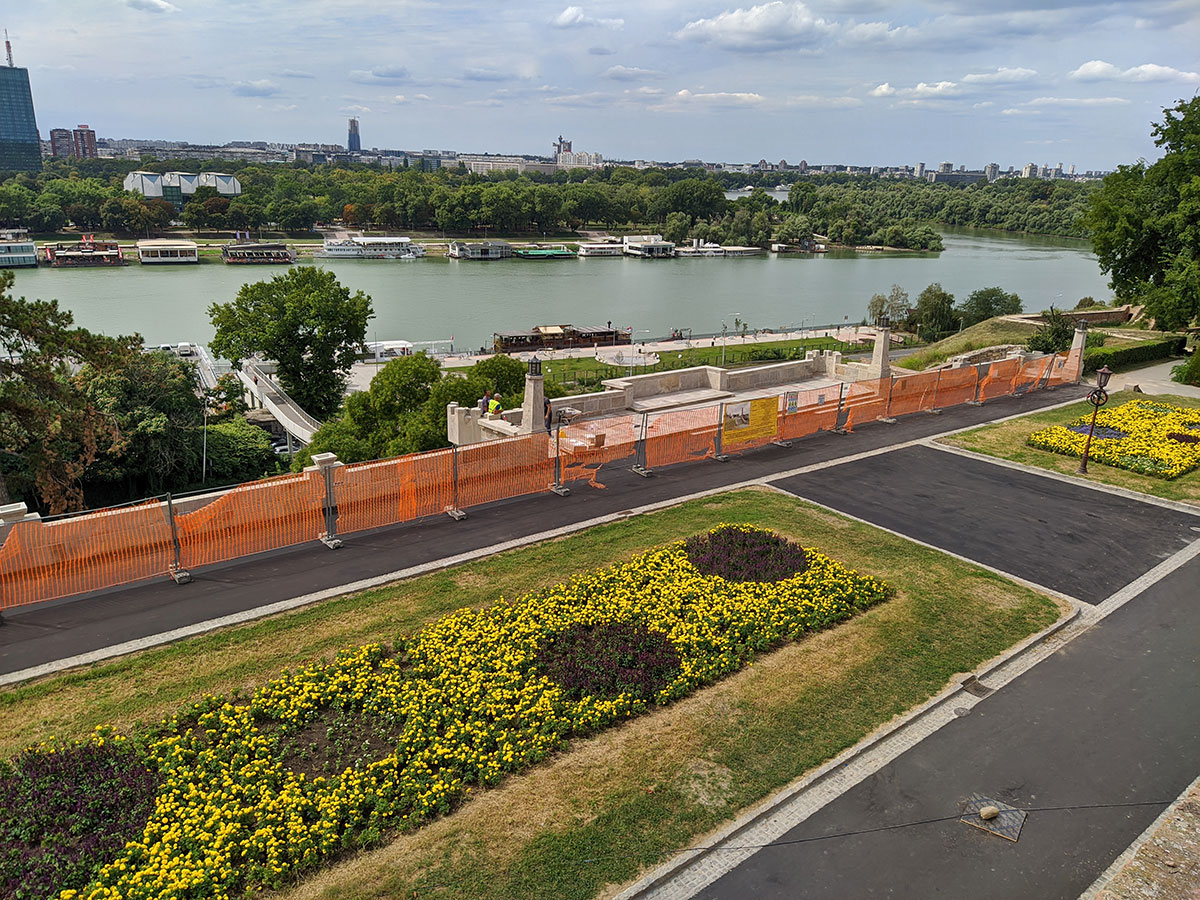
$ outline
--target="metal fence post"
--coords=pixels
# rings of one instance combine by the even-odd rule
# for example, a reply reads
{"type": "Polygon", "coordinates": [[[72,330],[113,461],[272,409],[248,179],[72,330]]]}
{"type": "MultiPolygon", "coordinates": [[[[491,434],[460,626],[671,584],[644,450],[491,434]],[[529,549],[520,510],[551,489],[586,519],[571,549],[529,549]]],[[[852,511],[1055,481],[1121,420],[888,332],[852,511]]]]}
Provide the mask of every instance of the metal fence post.
{"type": "Polygon", "coordinates": [[[718,407],[717,427],[716,434],[714,441],[714,459],[724,462],[728,461],[729,457],[723,453],[723,430],[725,417],[724,415],[725,403],[721,402],[718,407]]]}
{"type": "Polygon", "coordinates": [[[832,430],[833,433],[845,435],[847,433],[844,427],[844,421],[842,417],[848,385],[846,382],[841,382],[839,389],[839,394],[838,409],[835,418],[835,426],[832,430]]]}
{"type": "Polygon", "coordinates": [[[937,371],[937,378],[935,382],[935,387],[931,405],[928,411],[932,414],[939,415],[941,414],[941,410],[937,407],[937,399],[942,371],[939,367],[937,371]]]}
{"type": "Polygon", "coordinates": [[[647,466],[648,413],[643,412],[641,422],[634,427],[638,429],[639,435],[635,439],[635,461],[630,470],[643,477],[651,477],[653,473],[647,466]]]}
{"type": "Polygon", "coordinates": [[[167,516],[171,534],[172,548],[172,561],[169,565],[169,573],[176,584],[185,584],[191,582],[192,575],[182,567],[181,556],[181,548],[173,508],[172,496],[169,491],[166,495],[167,516]]]}
{"type": "Polygon", "coordinates": [[[336,530],[338,517],[338,512],[332,466],[323,466],[322,470],[325,486],[325,493],[323,504],[325,531],[319,537],[322,543],[330,549],[337,549],[342,546],[342,542],[337,536],[336,530]]]}
{"type": "Polygon", "coordinates": [[[459,478],[458,459],[459,447],[453,444],[452,449],[452,503],[450,507],[446,509],[446,513],[453,519],[460,521],[467,518],[467,514],[459,507],[459,478]]]}
{"type": "Polygon", "coordinates": [[[879,421],[889,424],[896,424],[896,419],[890,415],[890,410],[894,385],[896,380],[894,376],[889,376],[889,387],[887,405],[883,416],[878,417],[879,421]]]}
{"type": "MultiPolygon", "coordinates": [[[[966,405],[978,406],[982,406],[983,402],[979,399],[982,380],[980,377],[979,367],[975,366],[977,375],[975,389],[974,399],[966,401],[966,405]]],[[[989,373],[990,371],[991,365],[986,363],[989,373]]]]}

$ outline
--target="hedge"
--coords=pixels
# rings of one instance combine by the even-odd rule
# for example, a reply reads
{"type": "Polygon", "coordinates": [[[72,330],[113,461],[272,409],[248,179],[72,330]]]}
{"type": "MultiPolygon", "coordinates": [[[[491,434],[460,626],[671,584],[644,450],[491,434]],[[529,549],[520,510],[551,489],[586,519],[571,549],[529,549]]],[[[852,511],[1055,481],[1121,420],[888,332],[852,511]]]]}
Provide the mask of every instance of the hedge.
{"type": "Polygon", "coordinates": [[[1084,373],[1090,373],[1106,365],[1112,368],[1127,365],[1164,359],[1182,354],[1186,337],[1180,336],[1139,343],[1121,348],[1098,347],[1085,350],[1083,360],[1084,373]]]}

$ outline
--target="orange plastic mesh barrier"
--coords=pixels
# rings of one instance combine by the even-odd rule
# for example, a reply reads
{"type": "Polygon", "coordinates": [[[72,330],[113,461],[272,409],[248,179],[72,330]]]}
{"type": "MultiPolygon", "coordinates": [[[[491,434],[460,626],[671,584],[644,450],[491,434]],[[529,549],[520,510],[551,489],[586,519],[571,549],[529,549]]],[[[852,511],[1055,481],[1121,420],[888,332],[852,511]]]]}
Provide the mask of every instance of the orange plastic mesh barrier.
{"type": "Polygon", "coordinates": [[[842,385],[838,384],[824,388],[798,392],[796,408],[795,412],[786,412],[786,394],[785,398],[785,410],[780,423],[780,435],[783,440],[790,440],[806,436],[822,430],[831,430],[837,427],[837,422],[842,385]]]}
{"type": "MultiPolygon", "coordinates": [[[[593,485],[597,485],[597,476],[602,465],[633,457],[635,452],[635,441],[639,435],[643,417],[638,415],[594,420],[563,427],[559,439],[561,451],[562,477],[564,482],[588,479],[593,485]]],[[[552,452],[555,448],[555,436],[552,432],[550,436],[552,452]]]]}
{"type": "Polygon", "coordinates": [[[463,508],[493,501],[546,490],[553,484],[554,460],[551,438],[545,432],[522,437],[484,442],[459,448],[457,452],[457,469],[458,475],[457,506],[463,508]]]}
{"type": "Polygon", "coordinates": [[[848,430],[852,430],[854,424],[863,424],[887,415],[888,400],[891,378],[887,379],[875,379],[848,383],[843,401],[843,411],[844,427],[848,430]]]}
{"type": "Polygon", "coordinates": [[[0,610],[167,574],[172,555],[170,531],[165,504],[150,502],[47,523],[37,520],[23,521],[14,525],[0,549],[0,610]]]}
{"type": "Polygon", "coordinates": [[[186,569],[271,550],[315,539],[325,530],[324,517],[325,481],[319,472],[279,476],[239,486],[200,509],[177,516],[177,528],[182,549],[181,562],[186,569]]]}
{"type": "Polygon", "coordinates": [[[425,516],[441,513],[454,504],[453,489],[453,450],[448,449],[379,461],[354,464],[334,469],[335,491],[339,515],[337,525],[337,533],[349,533],[413,520],[425,516]]]}
{"type": "Polygon", "coordinates": [[[995,361],[988,364],[986,374],[982,375],[979,386],[978,399],[984,401],[1011,395],[1014,390],[1014,383],[1020,371],[1022,361],[1014,358],[995,361]]]}
{"type": "Polygon", "coordinates": [[[893,377],[887,414],[890,418],[928,410],[933,407],[934,397],[938,382],[938,372],[930,372],[893,377]]]}
{"type": "Polygon", "coordinates": [[[723,407],[723,420],[721,424],[723,454],[739,453],[769,444],[780,439],[780,410],[781,398],[777,395],[733,403],[726,403],[723,407]]]}
{"type": "Polygon", "coordinates": [[[1047,356],[1042,358],[1028,360],[1023,363],[1014,381],[1014,393],[1028,393],[1042,388],[1051,371],[1054,361],[1054,356],[1047,356]]]}
{"type": "Polygon", "coordinates": [[[717,419],[719,407],[712,406],[702,408],[650,415],[646,441],[646,457],[649,468],[708,458],[715,454],[715,440],[718,426],[717,419]]]}
{"type": "Polygon", "coordinates": [[[1071,350],[1058,355],[1056,364],[1050,380],[1050,384],[1059,384],[1074,383],[1079,381],[1082,373],[1082,351],[1071,350]]]}
{"type": "Polygon", "coordinates": [[[933,403],[936,408],[948,407],[968,402],[975,399],[976,387],[978,380],[978,369],[974,366],[967,366],[959,368],[945,369],[939,371],[940,377],[936,387],[933,403]]]}

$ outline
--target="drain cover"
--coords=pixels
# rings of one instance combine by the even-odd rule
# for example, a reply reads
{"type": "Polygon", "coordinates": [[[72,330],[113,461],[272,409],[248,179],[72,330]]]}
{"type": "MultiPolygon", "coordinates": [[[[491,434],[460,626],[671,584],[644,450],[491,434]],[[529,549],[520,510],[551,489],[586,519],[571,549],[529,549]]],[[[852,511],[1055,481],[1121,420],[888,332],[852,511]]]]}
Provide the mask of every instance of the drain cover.
{"type": "Polygon", "coordinates": [[[962,682],[963,689],[968,693],[980,698],[985,698],[995,691],[993,688],[988,687],[981,682],[973,675],[962,682]]]}
{"type": "Polygon", "coordinates": [[[966,806],[959,820],[964,823],[1004,838],[1013,842],[1017,841],[1027,815],[1025,811],[1013,807],[978,793],[974,793],[967,798],[966,806]],[[985,821],[980,815],[980,809],[990,805],[999,809],[999,814],[994,818],[985,821]]]}

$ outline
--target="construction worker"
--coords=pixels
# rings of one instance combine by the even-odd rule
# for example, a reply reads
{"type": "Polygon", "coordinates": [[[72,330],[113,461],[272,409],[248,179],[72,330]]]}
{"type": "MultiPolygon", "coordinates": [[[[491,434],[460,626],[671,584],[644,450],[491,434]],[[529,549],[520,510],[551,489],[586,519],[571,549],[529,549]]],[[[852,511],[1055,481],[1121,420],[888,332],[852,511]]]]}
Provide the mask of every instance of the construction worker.
{"type": "Polygon", "coordinates": [[[488,412],[497,415],[502,411],[502,406],[499,393],[495,393],[492,397],[488,405],[488,412]]]}

